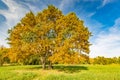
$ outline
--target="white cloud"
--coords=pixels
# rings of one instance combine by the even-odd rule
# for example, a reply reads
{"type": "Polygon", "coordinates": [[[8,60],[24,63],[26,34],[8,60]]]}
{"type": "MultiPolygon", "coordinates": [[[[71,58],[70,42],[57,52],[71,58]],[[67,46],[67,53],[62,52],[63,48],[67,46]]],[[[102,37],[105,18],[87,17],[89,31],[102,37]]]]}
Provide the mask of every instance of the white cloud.
{"type": "Polygon", "coordinates": [[[119,31],[120,33],[119,29],[120,31],[120,18],[119,18],[115,20],[115,25],[114,26],[110,28],[110,31],[117,34],[119,31]]]}
{"type": "Polygon", "coordinates": [[[2,0],[4,3],[5,4],[8,6],[8,10],[0,10],[0,14],[1,14],[6,18],[6,22],[3,22],[0,27],[0,30],[2,34],[0,34],[0,45],[8,46],[5,39],[8,37],[4,35],[7,35],[7,30],[12,27],[16,25],[20,20],[23,16],[25,16],[26,13],[30,11],[28,10],[37,10],[39,9],[34,6],[30,5],[27,5],[26,3],[26,6],[24,6],[25,4],[20,4],[16,2],[14,1],[16,0],[2,0]],[[29,7],[26,7],[27,6],[29,7]]]}
{"type": "Polygon", "coordinates": [[[117,20],[116,18],[115,24],[107,31],[109,32],[105,32],[105,31],[100,33],[96,39],[95,40],[93,44],[90,48],[91,50],[90,57],[102,56],[109,57],[120,56],[120,18],[118,18],[117,20]]]}
{"type": "Polygon", "coordinates": [[[63,11],[68,8],[70,8],[74,6],[75,2],[80,1],[78,0],[61,0],[61,2],[59,6],[59,9],[63,11]]]}
{"type": "Polygon", "coordinates": [[[114,0],[103,0],[102,6],[104,6],[109,3],[113,1],[114,0]]]}
{"type": "Polygon", "coordinates": [[[11,27],[17,23],[25,14],[26,13],[28,12],[28,9],[27,9],[23,6],[17,3],[13,0],[1,0],[8,6],[9,10],[0,10],[0,15],[1,13],[4,17],[5,15],[6,20],[6,24],[10,25],[8,26],[11,27]]]}
{"type": "Polygon", "coordinates": [[[89,13],[87,17],[91,17],[96,14],[96,12],[93,12],[89,13]]]}
{"type": "Polygon", "coordinates": [[[84,21],[85,26],[89,28],[89,29],[92,33],[92,35],[95,35],[91,38],[93,39],[95,38],[92,38],[97,36],[94,34],[99,34],[99,33],[102,27],[103,29],[104,25],[101,23],[93,19],[90,18],[92,17],[88,17],[89,13],[87,14],[82,18],[84,21]]]}
{"type": "Polygon", "coordinates": [[[34,13],[37,13],[39,11],[44,8],[47,7],[47,4],[46,3],[48,3],[46,2],[45,4],[44,1],[41,1],[41,0],[30,0],[30,1],[28,0],[27,2],[22,2],[22,1],[20,1],[21,4],[22,6],[24,5],[27,6],[29,8],[29,10],[33,11],[34,13]],[[38,5],[38,4],[40,4],[38,5]],[[40,5],[40,6],[39,6],[40,5]]]}
{"type": "Polygon", "coordinates": [[[9,47],[9,45],[6,45],[7,41],[8,40],[4,40],[3,38],[0,38],[0,47],[2,45],[6,47],[9,47]]]}
{"type": "Polygon", "coordinates": [[[116,0],[103,0],[101,5],[96,8],[99,9],[110,3],[111,3],[116,0]]]}

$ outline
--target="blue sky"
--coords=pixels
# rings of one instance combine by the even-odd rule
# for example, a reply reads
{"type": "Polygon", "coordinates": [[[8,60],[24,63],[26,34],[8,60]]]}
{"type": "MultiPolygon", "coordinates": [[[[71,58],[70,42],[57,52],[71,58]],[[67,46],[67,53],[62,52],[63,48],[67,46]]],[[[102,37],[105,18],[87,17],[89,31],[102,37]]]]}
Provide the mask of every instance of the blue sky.
{"type": "Polygon", "coordinates": [[[100,56],[111,57],[120,56],[120,0],[0,0],[0,45],[4,45],[4,46],[8,47],[7,42],[5,39],[8,37],[7,30],[11,28],[17,24],[20,20],[21,18],[25,16],[25,14],[31,10],[36,14],[38,11],[42,11],[45,8],[47,8],[47,5],[52,4],[58,8],[65,14],[69,13],[70,12],[75,12],[79,18],[80,19],[84,20],[84,25],[87,26],[92,33],[93,35],[90,39],[90,43],[91,41],[92,45],[90,48],[91,51],[89,55],[92,57],[100,56]]]}

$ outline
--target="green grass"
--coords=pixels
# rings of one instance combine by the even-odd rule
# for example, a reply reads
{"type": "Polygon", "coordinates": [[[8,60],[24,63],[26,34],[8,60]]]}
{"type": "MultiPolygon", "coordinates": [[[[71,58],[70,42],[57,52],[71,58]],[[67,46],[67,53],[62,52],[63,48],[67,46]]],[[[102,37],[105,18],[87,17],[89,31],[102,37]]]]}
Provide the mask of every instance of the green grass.
{"type": "Polygon", "coordinates": [[[0,67],[0,80],[120,80],[120,65],[66,65],[68,66],[64,65],[55,65],[53,70],[43,70],[42,71],[41,66],[37,65],[28,65],[26,66],[6,66],[0,67]]]}

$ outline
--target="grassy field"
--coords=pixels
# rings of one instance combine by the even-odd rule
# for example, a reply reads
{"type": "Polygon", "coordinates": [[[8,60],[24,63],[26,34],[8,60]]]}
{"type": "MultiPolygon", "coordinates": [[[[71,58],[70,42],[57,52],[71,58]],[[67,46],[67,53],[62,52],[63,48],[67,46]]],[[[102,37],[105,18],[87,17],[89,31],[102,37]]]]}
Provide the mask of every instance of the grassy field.
{"type": "Polygon", "coordinates": [[[29,65],[27,66],[6,66],[0,67],[0,80],[120,80],[120,65],[75,65],[73,66],[74,65],[69,66],[59,65],[55,65],[53,70],[43,70],[42,71],[41,66],[37,65],[29,65]]]}

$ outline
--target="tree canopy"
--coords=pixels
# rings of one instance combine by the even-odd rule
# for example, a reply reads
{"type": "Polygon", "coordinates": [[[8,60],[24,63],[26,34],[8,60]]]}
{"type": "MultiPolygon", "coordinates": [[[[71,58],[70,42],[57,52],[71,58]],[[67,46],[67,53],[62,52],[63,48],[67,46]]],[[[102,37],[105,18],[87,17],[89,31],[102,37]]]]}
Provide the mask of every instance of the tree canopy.
{"type": "Polygon", "coordinates": [[[80,60],[84,58],[81,57],[87,57],[90,51],[89,48],[90,45],[89,40],[90,35],[91,37],[91,32],[89,31],[87,27],[84,26],[84,22],[78,18],[76,14],[72,12],[67,14],[67,15],[62,14],[62,12],[57,8],[52,5],[49,5],[47,9],[45,9],[42,11],[37,13],[37,15],[36,15],[31,11],[25,15],[17,25],[12,28],[13,29],[8,30],[9,36],[8,38],[10,46],[10,51],[9,55],[10,55],[12,60],[17,62],[21,62],[29,56],[31,55],[35,55],[39,56],[44,69],[47,61],[51,66],[51,63],[79,63],[80,60]]]}

